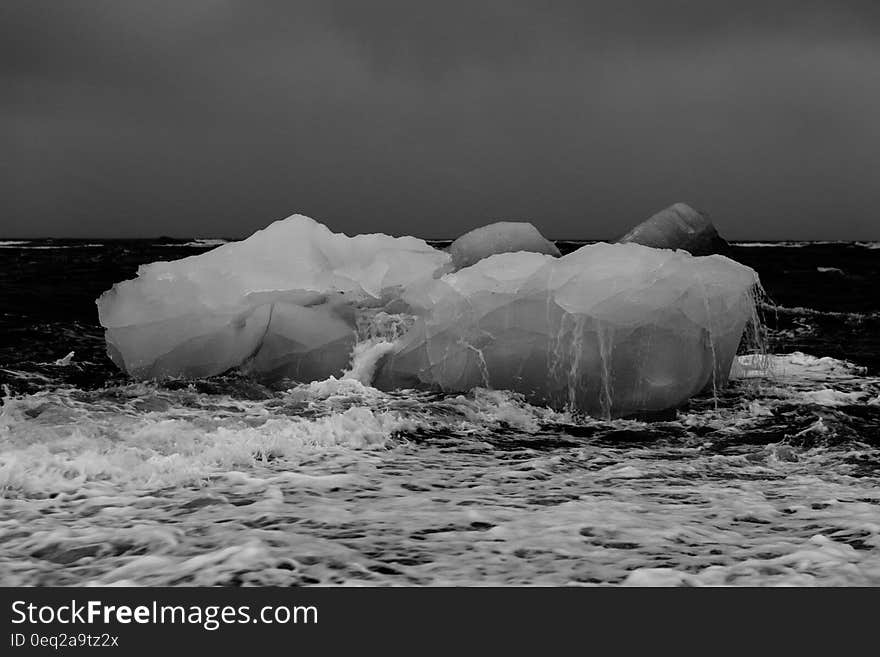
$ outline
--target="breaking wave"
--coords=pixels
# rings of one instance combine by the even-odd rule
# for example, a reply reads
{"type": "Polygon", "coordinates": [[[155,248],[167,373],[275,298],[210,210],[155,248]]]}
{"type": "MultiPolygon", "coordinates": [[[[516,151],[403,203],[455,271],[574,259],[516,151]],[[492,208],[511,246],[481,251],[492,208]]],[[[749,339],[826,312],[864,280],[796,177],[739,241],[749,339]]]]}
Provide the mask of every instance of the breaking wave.
{"type": "Polygon", "coordinates": [[[219,238],[197,238],[190,241],[184,242],[159,244],[159,246],[170,247],[180,247],[203,248],[211,248],[228,243],[230,240],[219,238]]]}
{"type": "Polygon", "coordinates": [[[411,391],[383,393],[354,378],[331,379],[271,391],[234,378],[215,382],[126,383],[87,391],[71,386],[29,394],[6,394],[0,413],[0,481],[6,512],[0,527],[0,584],[460,584],[464,583],[533,584],[880,584],[880,479],[868,429],[880,430],[880,382],[847,361],[795,352],[787,355],[739,357],[730,387],[693,401],[672,421],[593,420],[532,406],[510,392],[480,389],[463,396],[411,391]]]}
{"type": "Polygon", "coordinates": [[[880,312],[876,311],[862,312],[847,312],[823,310],[799,306],[790,307],[764,302],[759,304],[760,310],[773,313],[785,315],[834,318],[859,322],[866,320],[870,320],[880,318],[880,312]]]}
{"type": "Polygon", "coordinates": [[[817,246],[843,246],[852,245],[867,248],[878,248],[879,242],[857,242],[838,240],[806,240],[804,241],[773,241],[769,242],[755,241],[736,241],[731,243],[738,247],[757,248],[797,248],[817,246]]]}
{"type": "Polygon", "coordinates": [[[91,248],[99,248],[105,245],[100,243],[76,244],[33,244],[23,241],[7,241],[5,242],[0,242],[0,248],[31,250],[45,250],[68,249],[91,248]]]}

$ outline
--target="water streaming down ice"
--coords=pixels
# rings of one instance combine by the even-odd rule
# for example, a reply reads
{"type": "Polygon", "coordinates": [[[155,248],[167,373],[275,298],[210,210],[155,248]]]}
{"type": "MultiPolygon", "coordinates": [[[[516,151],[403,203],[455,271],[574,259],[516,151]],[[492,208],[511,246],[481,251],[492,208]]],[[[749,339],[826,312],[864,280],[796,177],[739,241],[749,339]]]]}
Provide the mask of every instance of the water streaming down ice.
{"type": "Polygon", "coordinates": [[[701,390],[724,385],[746,325],[755,318],[755,272],[722,256],[695,258],[682,251],[657,250],[636,244],[590,244],[560,259],[538,254],[514,253],[495,255],[404,295],[419,316],[417,322],[383,364],[375,383],[379,388],[414,387],[420,384],[436,385],[445,390],[466,390],[479,386],[520,391],[532,403],[572,409],[604,417],[657,412],[676,407],[701,390]]]}
{"type": "Polygon", "coordinates": [[[415,318],[411,315],[404,313],[391,314],[381,311],[363,312],[357,317],[357,341],[352,350],[350,366],[341,374],[344,379],[353,379],[369,386],[373,381],[378,367],[383,359],[397,348],[397,342],[411,327],[415,318]]]}
{"type": "MultiPolygon", "coordinates": [[[[541,252],[498,253],[451,273],[450,256],[415,238],[380,235],[344,236],[300,214],[274,224],[241,243],[229,244],[199,256],[142,266],[137,279],[118,284],[97,301],[109,352],[115,363],[136,377],[207,376],[235,368],[254,375],[306,382],[344,376],[387,390],[426,387],[455,392],[484,387],[522,392],[530,402],[610,417],[673,409],[704,388],[724,384],[747,322],[754,316],[755,271],[721,256],[694,257],[687,253],[628,244],[593,244],[559,259],[541,252]]],[[[496,234],[508,224],[494,224],[492,230],[472,233],[467,251],[492,253],[507,242],[496,234]]],[[[511,243],[521,238],[519,227],[511,243]]]]}

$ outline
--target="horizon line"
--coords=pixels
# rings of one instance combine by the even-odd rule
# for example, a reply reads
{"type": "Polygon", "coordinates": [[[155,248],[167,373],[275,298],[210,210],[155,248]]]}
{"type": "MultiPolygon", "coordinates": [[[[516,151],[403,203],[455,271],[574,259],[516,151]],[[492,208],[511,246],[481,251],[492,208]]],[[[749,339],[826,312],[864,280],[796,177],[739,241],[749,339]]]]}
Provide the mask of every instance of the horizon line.
{"type": "MultiPolygon", "coordinates": [[[[56,235],[36,237],[32,236],[0,236],[0,242],[9,241],[71,240],[127,241],[162,241],[225,240],[229,242],[236,242],[248,239],[252,234],[240,237],[195,235],[178,237],[165,235],[151,236],[60,236],[56,235]]],[[[880,242],[880,236],[873,238],[859,238],[843,239],[817,238],[813,239],[791,238],[753,238],[733,239],[723,238],[730,243],[779,243],[790,242],[835,243],[880,242]]],[[[614,242],[617,238],[595,237],[557,237],[548,239],[552,241],[591,242],[614,242]]],[[[453,241],[459,237],[431,237],[411,236],[426,241],[453,241]]],[[[399,237],[392,235],[388,235],[392,237],[399,237]]]]}

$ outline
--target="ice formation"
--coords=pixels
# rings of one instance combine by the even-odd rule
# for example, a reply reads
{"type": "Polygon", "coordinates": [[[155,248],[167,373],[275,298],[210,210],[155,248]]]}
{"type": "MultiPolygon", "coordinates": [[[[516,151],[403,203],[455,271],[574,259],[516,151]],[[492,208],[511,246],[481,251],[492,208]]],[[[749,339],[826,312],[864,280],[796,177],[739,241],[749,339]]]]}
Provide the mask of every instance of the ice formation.
{"type": "Polygon", "coordinates": [[[606,416],[623,416],[672,409],[707,387],[725,383],[746,323],[753,317],[756,272],[723,256],[694,257],[683,251],[660,250],[635,244],[593,244],[560,258],[526,248],[549,251],[538,242],[524,243],[522,224],[496,224],[464,241],[467,257],[489,252],[499,244],[522,244],[523,250],[492,255],[455,271],[454,258],[416,238],[379,235],[344,236],[298,214],[258,232],[243,242],[228,244],[201,255],[143,266],[136,279],[118,284],[97,301],[113,362],[136,377],[209,376],[233,368],[260,375],[306,382],[346,376],[382,389],[435,387],[446,391],[466,391],[478,387],[515,390],[534,403],[606,416]]]}
{"type": "Polygon", "coordinates": [[[327,227],[299,214],[265,228],[242,242],[226,244],[206,253],[170,262],[158,262],[140,267],[137,279],[119,283],[98,299],[99,319],[105,328],[109,355],[118,366],[138,378],[177,376],[200,377],[218,374],[232,368],[308,381],[341,373],[347,367],[356,339],[356,308],[379,306],[404,285],[416,283],[450,261],[448,255],[413,237],[396,238],[381,234],[348,236],[331,232],[327,227]]]}
{"type": "Polygon", "coordinates": [[[656,412],[676,407],[705,388],[725,384],[746,324],[754,315],[753,288],[757,279],[754,271],[723,256],[694,257],[683,251],[660,250],[633,244],[597,244],[586,246],[558,260],[542,254],[516,253],[495,255],[432,283],[427,289],[408,292],[407,299],[414,309],[420,309],[418,321],[387,358],[374,384],[381,388],[410,387],[431,383],[445,390],[467,390],[477,386],[508,389],[523,393],[529,402],[584,411],[594,415],[617,416],[656,412]]]}
{"type": "Polygon", "coordinates": [[[635,243],[656,248],[671,249],[683,249],[694,255],[708,255],[726,252],[728,244],[719,234],[708,217],[684,203],[677,203],[662,210],[634,228],[617,241],[621,243],[635,243]]]}
{"type": "Polygon", "coordinates": [[[450,246],[449,250],[455,270],[468,267],[487,257],[495,254],[513,252],[533,252],[559,256],[560,252],[556,246],[541,235],[539,231],[529,222],[497,222],[473,230],[457,238],[450,246]]]}

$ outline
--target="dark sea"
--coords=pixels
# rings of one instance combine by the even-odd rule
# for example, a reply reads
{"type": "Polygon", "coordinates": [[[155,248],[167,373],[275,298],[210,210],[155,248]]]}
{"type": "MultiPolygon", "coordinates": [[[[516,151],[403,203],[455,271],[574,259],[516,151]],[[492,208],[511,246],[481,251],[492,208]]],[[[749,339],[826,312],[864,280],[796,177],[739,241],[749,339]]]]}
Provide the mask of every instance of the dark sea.
{"type": "MultiPolygon", "coordinates": [[[[731,384],[716,395],[694,398],[669,421],[591,420],[529,405],[510,392],[482,389],[461,396],[408,391],[385,393],[345,377],[276,390],[236,375],[158,383],[133,381],[115,369],[106,354],[94,300],[115,282],[133,277],[139,264],[200,254],[221,240],[0,240],[0,585],[471,585],[880,585],[880,293],[880,243],[814,242],[739,243],[730,256],[758,271],[768,296],[761,305],[769,358],[739,357],[731,384]]],[[[585,242],[558,242],[565,253],[585,242]]]]}

